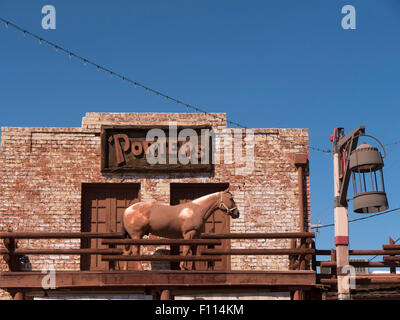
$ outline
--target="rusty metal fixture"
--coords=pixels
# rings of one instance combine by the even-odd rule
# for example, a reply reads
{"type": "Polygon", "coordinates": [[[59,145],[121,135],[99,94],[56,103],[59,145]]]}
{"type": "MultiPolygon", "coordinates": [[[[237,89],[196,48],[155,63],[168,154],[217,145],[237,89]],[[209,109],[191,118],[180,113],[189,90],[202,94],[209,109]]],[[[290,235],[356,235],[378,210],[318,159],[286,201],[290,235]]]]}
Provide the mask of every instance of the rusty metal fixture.
{"type": "Polygon", "coordinates": [[[384,211],[389,208],[384,186],[383,174],[382,170],[384,163],[380,152],[377,148],[365,143],[363,143],[350,154],[350,168],[352,176],[354,196],[353,197],[353,211],[359,213],[374,213],[384,211]]]}

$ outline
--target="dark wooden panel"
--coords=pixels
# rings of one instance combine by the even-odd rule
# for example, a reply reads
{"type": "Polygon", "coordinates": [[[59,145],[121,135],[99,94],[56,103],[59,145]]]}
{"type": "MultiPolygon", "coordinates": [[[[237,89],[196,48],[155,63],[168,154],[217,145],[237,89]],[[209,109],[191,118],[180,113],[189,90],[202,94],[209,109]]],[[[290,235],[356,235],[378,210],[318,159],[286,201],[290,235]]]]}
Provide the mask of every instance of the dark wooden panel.
{"type": "MultiPolygon", "coordinates": [[[[121,218],[122,214],[126,208],[134,203],[139,201],[139,197],[140,185],[131,183],[121,184],[84,184],[82,187],[82,232],[121,232],[121,218]]],[[[108,263],[101,260],[101,256],[97,255],[86,256],[81,257],[81,266],[82,270],[108,270],[108,263]]],[[[82,240],[82,248],[87,248],[104,249],[109,247],[103,244],[101,239],[82,240]]],[[[122,249],[122,246],[117,247],[122,249]]],[[[116,267],[118,270],[118,263],[116,267]]]]}
{"type": "MultiPolygon", "coordinates": [[[[191,201],[202,196],[217,192],[226,190],[230,185],[227,183],[171,183],[170,190],[170,201],[171,205],[174,205],[186,202],[191,201]]],[[[228,216],[220,210],[216,210],[208,219],[201,233],[213,234],[216,233],[229,233],[230,227],[230,217],[228,216]]],[[[195,262],[196,270],[205,270],[209,269],[220,270],[230,270],[230,256],[224,256],[221,261],[214,262],[195,262]]],[[[222,240],[221,245],[215,246],[198,246],[196,253],[200,255],[202,250],[215,248],[216,249],[223,249],[228,250],[230,247],[230,239],[222,240]]],[[[178,254],[179,250],[177,246],[171,246],[171,250],[173,254],[178,254]]],[[[172,269],[178,269],[180,265],[172,263],[172,269]]]]}

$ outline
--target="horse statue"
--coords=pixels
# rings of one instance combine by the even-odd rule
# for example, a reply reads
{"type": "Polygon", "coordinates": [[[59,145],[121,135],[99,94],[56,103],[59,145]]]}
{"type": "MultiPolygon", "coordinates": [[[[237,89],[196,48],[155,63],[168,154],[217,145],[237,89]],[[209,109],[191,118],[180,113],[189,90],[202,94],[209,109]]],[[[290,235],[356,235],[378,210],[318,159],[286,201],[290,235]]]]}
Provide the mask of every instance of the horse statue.
{"type": "MultiPolygon", "coordinates": [[[[165,205],[149,202],[140,202],[132,205],[125,210],[121,219],[124,235],[134,239],[140,239],[145,235],[151,234],[157,236],[175,239],[192,239],[199,238],[202,228],[207,220],[216,209],[220,209],[226,214],[235,219],[239,217],[239,212],[229,188],[227,190],[206,195],[189,202],[173,206],[165,205]]],[[[127,245],[124,250],[123,255],[140,255],[140,245],[127,245]]],[[[190,250],[191,246],[183,246],[183,256],[187,256],[190,250]]],[[[180,265],[181,270],[188,270],[188,264],[182,261],[180,265]]],[[[135,269],[143,270],[142,264],[138,261],[135,269]]],[[[123,269],[127,270],[128,263],[125,263],[123,269]]]]}

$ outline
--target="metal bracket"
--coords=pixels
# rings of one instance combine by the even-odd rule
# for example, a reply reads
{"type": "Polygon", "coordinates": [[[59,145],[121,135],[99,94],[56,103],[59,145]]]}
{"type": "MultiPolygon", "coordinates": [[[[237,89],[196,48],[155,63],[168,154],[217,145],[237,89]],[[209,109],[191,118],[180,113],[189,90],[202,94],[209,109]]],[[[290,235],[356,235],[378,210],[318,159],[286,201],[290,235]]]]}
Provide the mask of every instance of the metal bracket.
{"type": "Polygon", "coordinates": [[[340,196],[338,196],[334,198],[334,208],[339,207],[345,207],[347,208],[348,206],[346,201],[346,205],[343,205],[340,201],[340,196]]]}
{"type": "Polygon", "coordinates": [[[343,175],[340,179],[339,196],[338,200],[335,199],[335,207],[339,206],[346,207],[348,206],[347,201],[347,194],[350,177],[351,173],[349,169],[350,155],[352,151],[356,149],[358,142],[358,137],[365,135],[365,126],[359,126],[344,137],[344,128],[335,128],[334,134],[331,138],[333,145],[333,151],[340,154],[344,151],[348,152],[345,161],[344,168],[341,168],[343,175]]]}

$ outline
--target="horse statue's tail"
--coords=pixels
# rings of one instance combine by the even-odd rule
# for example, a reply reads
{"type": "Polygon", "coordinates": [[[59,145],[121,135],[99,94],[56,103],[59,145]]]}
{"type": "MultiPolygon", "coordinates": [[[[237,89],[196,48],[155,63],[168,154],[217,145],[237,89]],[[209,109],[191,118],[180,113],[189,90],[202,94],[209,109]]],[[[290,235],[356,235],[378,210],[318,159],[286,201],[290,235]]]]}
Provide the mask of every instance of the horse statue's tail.
{"type": "MultiPolygon", "coordinates": [[[[122,215],[121,220],[121,228],[120,232],[122,233],[122,237],[125,238],[130,238],[130,236],[128,232],[126,230],[124,226],[124,220],[122,215]]],[[[126,261],[122,262],[123,266],[123,268],[121,268],[121,266],[120,261],[117,262],[118,266],[118,269],[121,270],[127,270],[128,268],[128,262],[126,261]]],[[[125,246],[125,250],[129,250],[130,252],[130,245],[123,245],[125,246]]]]}
{"type": "Polygon", "coordinates": [[[128,238],[130,237],[129,234],[126,230],[124,226],[123,217],[122,215],[121,220],[121,228],[120,232],[122,233],[123,238],[128,238]]]}

